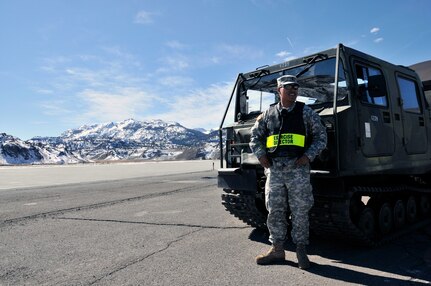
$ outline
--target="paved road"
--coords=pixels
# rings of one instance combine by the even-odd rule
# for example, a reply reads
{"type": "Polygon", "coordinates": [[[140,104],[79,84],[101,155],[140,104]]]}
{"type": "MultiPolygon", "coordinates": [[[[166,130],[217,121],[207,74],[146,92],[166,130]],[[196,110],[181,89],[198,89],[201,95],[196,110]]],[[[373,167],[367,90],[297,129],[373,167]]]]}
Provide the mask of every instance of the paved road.
{"type": "MultiPolygon", "coordinates": [[[[216,171],[212,171],[212,166],[202,165],[200,170],[188,170],[183,162],[171,163],[173,169],[180,170],[169,175],[145,175],[122,178],[100,178],[92,181],[63,184],[35,186],[4,188],[0,193],[0,285],[342,285],[431,285],[431,227],[425,228],[385,246],[374,249],[358,248],[335,241],[326,241],[313,237],[310,251],[313,267],[308,271],[298,270],[292,244],[286,243],[287,262],[272,266],[257,266],[254,262],[255,255],[269,248],[266,235],[247,226],[228,214],[220,204],[221,191],[216,188],[216,171]]],[[[56,176],[66,176],[68,172],[62,173],[54,168],[56,176]]],[[[164,168],[160,172],[169,172],[164,164],[158,164],[164,168]]],[[[47,178],[51,168],[45,168],[47,178]]]]}
{"type": "Polygon", "coordinates": [[[36,165],[14,166],[0,166],[0,191],[5,189],[31,187],[61,185],[75,183],[82,183],[142,177],[146,177],[176,174],[196,171],[211,170],[219,167],[219,161],[201,160],[197,161],[155,161],[139,162],[135,163],[131,162],[127,163],[85,164],[57,165],[36,165]]]}

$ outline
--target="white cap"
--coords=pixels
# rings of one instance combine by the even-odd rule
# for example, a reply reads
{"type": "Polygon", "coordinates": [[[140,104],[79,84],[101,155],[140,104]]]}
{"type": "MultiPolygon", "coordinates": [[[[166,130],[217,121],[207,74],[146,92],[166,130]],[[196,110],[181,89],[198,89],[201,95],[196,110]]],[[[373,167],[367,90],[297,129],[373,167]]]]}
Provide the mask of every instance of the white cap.
{"type": "Polygon", "coordinates": [[[277,83],[278,87],[284,86],[287,85],[295,85],[299,86],[296,76],[290,75],[284,75],[278,78],[277,79],[277,83]]]}

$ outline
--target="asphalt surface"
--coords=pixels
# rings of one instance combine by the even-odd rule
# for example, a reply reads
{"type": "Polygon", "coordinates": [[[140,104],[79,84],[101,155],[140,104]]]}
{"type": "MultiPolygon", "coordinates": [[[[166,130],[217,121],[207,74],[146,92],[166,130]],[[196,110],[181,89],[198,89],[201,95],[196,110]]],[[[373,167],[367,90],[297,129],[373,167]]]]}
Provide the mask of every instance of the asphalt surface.
{"type": "MultiPolygon", "coordinates": [[[[342,241],[326,240],[313,236],[309,250],[312,267],[307,271],[298,269],[293,244],[286,243],[286,262],[270,266],[257,266],[253,257],[269,248],[266,234],[249,227],[226,212],[220,202],[221,191],[216,186],[217,172],[212,170],[211,162],[199,162],[193,168],[183,162],[151,165],[151,171],[131,176],[126,175],[128,168],[131,173],[148,168],[145,163],[132,165],[125,168],[120,164],[111,166],[110,174],[118,173],[114,168],[120,168],[124,174],[118,177],[91,175],[93,171],[98,174],[98,167],[86,169],[85,176],[93,179],[69,181],[61,184],[61,176],[67,177],[71,168],[63,167],[63,173],[54,167],[34,167],[44,169],[44,175],[36,182],[21,182],[22,187],[0,183],[0,238],[0,285],[352,285],[431,285],[431,225],[416,231],[382,247],[372,249],[354,246],[342,241]],[[155,169],[162,165],[162,170],[155,169]]],[[[11,171],[10,178],[23,177],[21,168],[18,175],[11,171]]]]}

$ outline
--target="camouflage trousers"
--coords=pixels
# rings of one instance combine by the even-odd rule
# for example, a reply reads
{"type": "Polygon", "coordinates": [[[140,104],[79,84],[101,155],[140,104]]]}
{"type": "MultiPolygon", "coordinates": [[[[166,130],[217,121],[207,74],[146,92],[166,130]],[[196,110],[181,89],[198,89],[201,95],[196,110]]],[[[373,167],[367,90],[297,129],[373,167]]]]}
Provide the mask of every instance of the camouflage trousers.
{"type": "Polygon", "coordinates": [[[286,237],[287,229],[287,217],[288,205],[291,211],[292,229],[292,239],[295,244],[303,244],[308,245],[309,235],[309,211],[313,205],[314,201],[310,179],[309,165],[303,166],[295,166],[295,159],[279,158],[274,158],[272,166],[268,169],[264,169],[267,177],[265,191],[266,207],[268,211],[267,225],[269,230],[270,235],[269,239],[271,243],[283,243],[286,237]]]}

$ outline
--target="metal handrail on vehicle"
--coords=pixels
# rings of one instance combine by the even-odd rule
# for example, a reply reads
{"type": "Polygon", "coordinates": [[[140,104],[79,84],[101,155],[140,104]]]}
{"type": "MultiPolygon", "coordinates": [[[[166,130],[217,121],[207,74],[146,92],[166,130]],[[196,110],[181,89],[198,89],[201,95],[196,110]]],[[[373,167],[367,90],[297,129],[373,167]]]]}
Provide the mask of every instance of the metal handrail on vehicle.
{"type": "Polygon", "coordinates": [[[237,78],[233,89],[228,103],[223,117],[219,127],[219,135],[220,153],[220,167],[223,168],[223,142],[222,135],[223,125],[227,114],[232,100],[233,96],[238,85],[239,79],[239,77],[243,74],[239,74],[237,78]]]}

